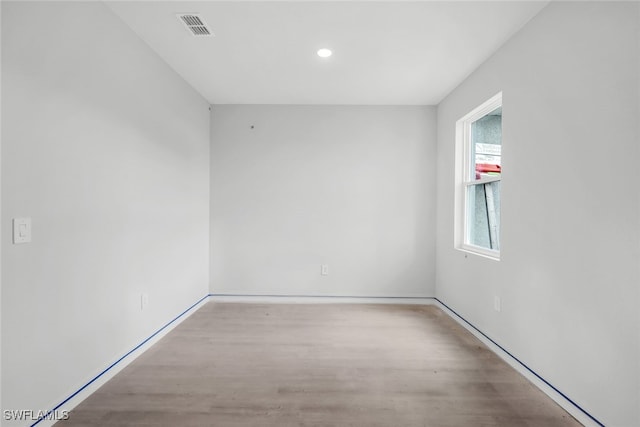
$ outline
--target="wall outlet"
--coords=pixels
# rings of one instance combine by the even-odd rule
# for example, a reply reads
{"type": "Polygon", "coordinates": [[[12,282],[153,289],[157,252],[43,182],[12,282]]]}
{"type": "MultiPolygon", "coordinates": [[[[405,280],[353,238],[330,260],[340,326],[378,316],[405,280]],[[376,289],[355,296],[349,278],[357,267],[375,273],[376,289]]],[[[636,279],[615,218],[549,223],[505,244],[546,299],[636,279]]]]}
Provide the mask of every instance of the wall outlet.
{"type": "Polygon", "coordinates": [[[149,303],[149,295],[146,293],[142,293],[140,297],[140,307],[142,311],[146,309],[148,307],[149,303]]]}
{"type": "Polygon", "coordinates": [[[498,296],[494,296],[494,310],[497,312],[501,312],[501,298],[498,296]]]}
{"type": "Polygon", "coordinates": [[[325,276],[329,274],[329,266],[325,264],[321,265],[321,275],[325,275],[325,276]]]}

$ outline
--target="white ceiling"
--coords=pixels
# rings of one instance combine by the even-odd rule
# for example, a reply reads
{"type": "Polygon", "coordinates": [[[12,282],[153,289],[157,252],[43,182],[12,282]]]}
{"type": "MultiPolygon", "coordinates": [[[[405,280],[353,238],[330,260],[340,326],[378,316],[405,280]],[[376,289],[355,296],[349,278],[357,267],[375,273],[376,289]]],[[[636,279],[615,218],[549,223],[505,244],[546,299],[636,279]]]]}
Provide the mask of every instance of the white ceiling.
{"type": "Polygon", "coordinates": [[[546,5],[548,1],[467,1],[379,1],[373,2],[343,1],[116,1],[106,4],[175,70],[212,104],[340,104],[363,105],[435,105],[546,5]],[[179,13],[199,13],[214,33],[215,37],[193,37],[175,16],[179,13]],[[335,53],[329,59],[318,58],[316,51],[322,47],[329,47],[335,53]]]}

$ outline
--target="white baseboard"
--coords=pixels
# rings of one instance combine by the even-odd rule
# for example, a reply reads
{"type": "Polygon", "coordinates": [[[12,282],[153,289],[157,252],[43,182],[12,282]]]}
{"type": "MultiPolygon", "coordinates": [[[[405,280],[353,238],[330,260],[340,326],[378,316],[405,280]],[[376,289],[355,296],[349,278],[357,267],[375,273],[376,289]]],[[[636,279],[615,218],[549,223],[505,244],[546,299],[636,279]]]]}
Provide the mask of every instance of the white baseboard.
{"type": "Polygon", "coordinates": [[[437,302],[434,297],[370,297],[348,296],[315,296],[293,295],[242,295],[220,294],[210,294],[210,300],[214,302],[245,303],[307,304],[398,304],[432,305],[437,302]]]}
{"type": "Polygon", "coordinates": [[[558,390],[514,356],[454,311],[441,301],[436,298],[434,303],[454,320],[470,332],[483,343],[493,352],[526,378],[533,384],[553,400],[575,418],[575,419],[586,427],[604,427],[604,425],[565,395],[558,390]]]}
{"type": "MultiPolygon", "coordinates": [[[[176,317],[124,355],[115,360],[104,369],[92,376],[86,381],[84,385],[68,395],[68,397],[51,409],[50,413],[61,415],[63,410],[69,412],[128,365],[196,311],[210,299],[208,294],[176,317]]],[[[59,420],[42,419],[31,424],[31,427],[50,427],[59,420]]]]}

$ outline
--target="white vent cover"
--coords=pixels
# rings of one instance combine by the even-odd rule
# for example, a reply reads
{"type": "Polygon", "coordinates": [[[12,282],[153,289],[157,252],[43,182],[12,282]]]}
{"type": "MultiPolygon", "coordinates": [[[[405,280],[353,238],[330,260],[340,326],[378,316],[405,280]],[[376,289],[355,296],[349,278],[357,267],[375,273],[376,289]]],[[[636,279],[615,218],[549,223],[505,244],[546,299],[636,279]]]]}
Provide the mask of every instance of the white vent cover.
{"type": "Polygon", "coordinates": [[[215,36],[209,29],[206,25],[203,19],[197,14],[178,14],[177,16],[179,20],[183,23],[192,35],[197,36],[215,36]]]}

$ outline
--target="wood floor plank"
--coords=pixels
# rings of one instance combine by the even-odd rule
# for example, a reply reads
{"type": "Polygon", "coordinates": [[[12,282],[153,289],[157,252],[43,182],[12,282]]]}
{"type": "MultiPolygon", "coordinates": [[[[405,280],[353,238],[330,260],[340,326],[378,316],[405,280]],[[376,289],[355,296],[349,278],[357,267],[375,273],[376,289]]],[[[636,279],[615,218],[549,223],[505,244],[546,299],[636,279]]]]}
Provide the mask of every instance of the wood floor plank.
{"type": "Polygon", "coordinates": [[[210,302],[201,308],[72,411],[68,420],[57,423],[57,427],[94,426],[275,426],[381,426],[451,427],[472,426],[501,427],[534,426],[561,427],[581,424],[435,306],[327,304],[244,304],[210,302]]]}

